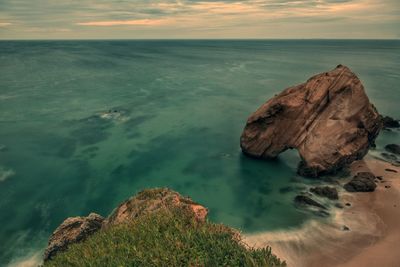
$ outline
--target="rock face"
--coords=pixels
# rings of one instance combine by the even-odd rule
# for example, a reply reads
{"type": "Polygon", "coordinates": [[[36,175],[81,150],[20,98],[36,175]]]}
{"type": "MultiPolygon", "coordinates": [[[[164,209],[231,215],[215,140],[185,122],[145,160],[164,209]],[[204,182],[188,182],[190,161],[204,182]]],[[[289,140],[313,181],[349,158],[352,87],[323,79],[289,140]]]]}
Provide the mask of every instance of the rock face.
{"type": "Polygon", "coordinates": [[[359,172],[353,177],[351,181],[345,184],[344,187],[348,192],[371,192],[375,190],[376,186],[375,182],[374,182],[376,178],[375,175],[369,172],[359,172]]]}
{"type": "Polygon", "coordinates": [[[57,254],[58,252],[66,250],[70,244],[76,243],[84,240],[91,235],[100,229],[102,225],[104,218],[97,214],[92,213],[85,217],[74,217],[68,218],[54,231],[49,240],[48,245],[45,251],[44,258],[45,261],[49,260],[57,254]]]}
{"type": "Polygon", "coordinates": [[[177,208],[192,213],[195,219],[199,221],[204,221],[208,213],[208,210],[202,206],[194,202],[189,198],[183,197],[178,193],[168,189],[153,189],[140,192],[137,196],[133,197],[122,203],[118,206],[106,220],[104,224],[106,226],[118,224],[130,219],[134,219],[142,215],[150,213],[162,209],[168,209],[177,208]]]}
{"type": "Polygon", "coordinates": [[[379,114],[369,100],[359,79],[349,68],[339,65],[334,70],[316,75],[303,84],[288,88],[264,104],[248,118],[247,123],[241,136],[240,142],[242,150],[245,154],[259,158],[274,158],[287,149],[296,148],[299,152],[302,160],[299,166],[299,173],[304,176],[315,177],[319,175],[335,171],[355,160],[360,159],[367,153],[370,146],[374,145],[374,141],[382,126],[382,121],[379,114]]]}
{"type": "Polygon", "coordinates": [[[133,220],[140,216],[158,211],[162,209],[172,210],[177,209],[192,215],[194,219],[201,222],[205,221],[208,211],[206,208],[194,202],[189,198],[182,196],[178,193],[169,189],[163,188],[143,190],[135,196],[122,203],[112,212],[110,216],[105,219],[98,214],[92,213],[87,217],[75,217],[67,218],[54,232],[49,239],[48,246],[45,251],[44,257],[44,261],[50,260],[59,252],[66,250],[70,245],[84,240],[97,231],[104,228],[123,223],[129,220],[133,220]]]}
{"type": "Polygon", "coordinates": [[[310,188],[310,192],[314,193],[320,196],[325,197],[332,200],[337,200],[338,198],[338,193],[336,189],[337,188],[326,186],[322,187],[316,187],[310,188]]]}

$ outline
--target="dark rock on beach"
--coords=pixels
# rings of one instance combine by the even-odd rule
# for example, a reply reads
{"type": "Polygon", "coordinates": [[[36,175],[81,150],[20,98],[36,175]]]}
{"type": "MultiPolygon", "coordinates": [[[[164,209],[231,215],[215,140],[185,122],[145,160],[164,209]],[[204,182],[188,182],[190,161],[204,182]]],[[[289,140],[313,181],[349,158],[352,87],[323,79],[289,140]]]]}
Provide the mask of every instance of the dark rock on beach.
{"type": "Polygon", "coordinates": [[[385,146],[385,150],[391,153],[395,154],[400,155],[400,145],[394,144],[389,144],[385,146]]]}
{"type": "Polygon", "coordinates": [[[360,159],[367,153],[369,148],[374,145],[374,141],[382,126],[382,120],[376,109],[370,102],[358,77],[347,67],[339,65],[334,70],[316,75],[302,84],[288,88],[265,103],[248,118],[246,125],[241,136],[240,142],[243,153],[253,157],[267,159],[276,157],[285,150],[294,148],[298,150],[302,160],[298,170],[301,175],[315,177],[324,174],[334,172],[349,164],[355,160],[360,159]]]}
{"type": "Polygon", "coordinates": [[[325,197],[332,200],[337,200],[338,198],[338,193],[336,189],[337,188],[326,186],[322,186],[324,187],[316,187],[310,188],[310,192],[314,193],[320,196],[325,197]]]}
{"type": "Polygon", "coordinates": [[[376,185],[374,181],[376,177],[375,176],[375,175],[369,172],[358,172],[352,179],[352,180],[345,184],[344,187],[348,192],[371,192],[375,190],[376,186],[376,185]]]}
{"type": "Polygon", "coordinates": [[[93,213],[86,217],[72,217],[68,218],[54,231],[49,240],[48,245],[45,251],[44,258],[45,262],[53,257],[58,253],[67,249],[69,245],[80,242],[84,240],[89,236],[96,232],[101,228],[104,218],[97,214],[93,213]]]}
{"type": "Polygon", "coordinates": [[[296,205],[303,206],[312,206],[317,207],[322,209],[326,209],[327,208],[318,202],[314,200],[307,196],[303,195],[297,195],[294,200],[296,205]]]}

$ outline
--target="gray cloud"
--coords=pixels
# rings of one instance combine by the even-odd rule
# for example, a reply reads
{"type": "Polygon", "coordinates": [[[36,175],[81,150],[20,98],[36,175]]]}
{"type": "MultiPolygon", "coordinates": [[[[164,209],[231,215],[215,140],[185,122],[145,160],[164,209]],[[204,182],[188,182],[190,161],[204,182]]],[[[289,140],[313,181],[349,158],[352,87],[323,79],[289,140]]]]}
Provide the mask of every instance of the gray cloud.
{"type": "Polygon", "coordinates": [[[387,38],[399,36],[400,22],[400,5],[398,0],[384,0],[380,1],[366,0],[251,0],[244,1],[226,0],[138,0],[134,1],[122,0],[77,0],[65,1],[43,0],[0,0],[0,38],[66,38],[83,38],[88,36],[95,38],[120,38],[124,36],[128,38],[161,38],[165,35],[192,38],[207,38],[207,30],[211,31],[209,37],[219,30],[222,37],[245,38],[252,34],[256,37],[268,38],[273,37],[288,38],[295,37],[300,33],[305,34],[304,38],[334,34],[339,38],[349,35],[346,23],[357,29],[359,34],[368,38],[387,38]],[[114,23],[112,29],[103,29],[86,26],[93,22],[106,22],[109,21],[122,21],[127,23],[114,23]],[[309,27],[314,22],[315,26],[311,34],[309,27]],[[374,30],[380,26],[385,27],[384,31],[374,30]],[[364,26],[373,24],[378,27],[370,27],[364,26]],[[196,32],[202,32],[196,37],[196,32]]]}

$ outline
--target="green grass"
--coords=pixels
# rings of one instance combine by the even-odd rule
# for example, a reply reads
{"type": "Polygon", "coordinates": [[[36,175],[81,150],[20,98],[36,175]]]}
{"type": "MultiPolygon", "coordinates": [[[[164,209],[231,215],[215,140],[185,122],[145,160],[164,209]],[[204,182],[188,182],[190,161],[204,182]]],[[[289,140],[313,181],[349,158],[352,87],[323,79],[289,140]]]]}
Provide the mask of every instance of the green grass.
{"type": "Polygon", "coordinates": [[[192,216],[181,210],[161,210],[161,211],[141,216],[135,220],[100,231],[83,242],[70,246],[67,251],[60,253],[52,260],[45,263],[45,267],[58,266],[169,266],[286,266],[279,259],[272,254],[270,248],[256,249],[247,247],[241,240],[237,231],[223,225],[206,222],[197,222],[192,216]]]}

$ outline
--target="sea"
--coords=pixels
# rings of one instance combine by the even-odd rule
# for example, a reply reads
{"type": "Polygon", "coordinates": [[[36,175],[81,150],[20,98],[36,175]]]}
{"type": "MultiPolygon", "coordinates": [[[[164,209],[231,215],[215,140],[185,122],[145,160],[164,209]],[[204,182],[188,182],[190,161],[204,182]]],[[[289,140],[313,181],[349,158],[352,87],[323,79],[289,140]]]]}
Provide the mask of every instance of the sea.
{"type": "MultiPolygon", "coordinates": [[[[71,216],[87,216],[91,211],[106,216],[121,202],[147,188],[168,187],[209,208],[209,220],[235,227],[244,234],[297,228],[307,221],[320,218],[312,213],[296,208],[292,199],[309,186],[321,182],[300,177],[296,173],[299,156],[295,150],[287,151],[274,160],[264,161],[248,158],[241,153],[239,140],[248,116],[266,101],[285,88],[304,82],[312,75],[330,70],[341,64],[350,67],[360,78],[371,101],[381,114],[400,118],[400,40],[79,40],[63,41],[0,41],[0,266],[19,266],[41,257],[49,236],[64,219],[71,216]]],[[[377,141],[377,147],[369,153],[379,158],[385,144],[400,142],[399,131],[382,131],[377,141]]]]}

